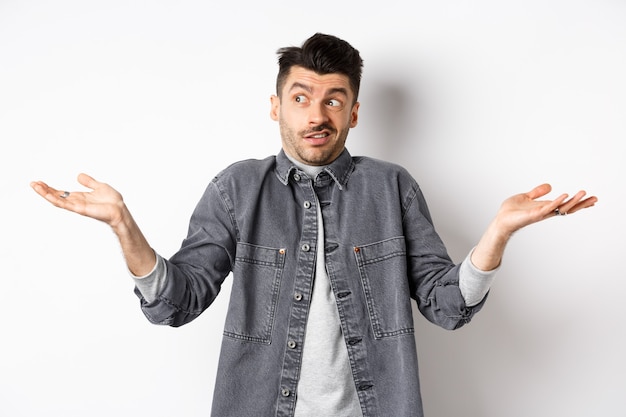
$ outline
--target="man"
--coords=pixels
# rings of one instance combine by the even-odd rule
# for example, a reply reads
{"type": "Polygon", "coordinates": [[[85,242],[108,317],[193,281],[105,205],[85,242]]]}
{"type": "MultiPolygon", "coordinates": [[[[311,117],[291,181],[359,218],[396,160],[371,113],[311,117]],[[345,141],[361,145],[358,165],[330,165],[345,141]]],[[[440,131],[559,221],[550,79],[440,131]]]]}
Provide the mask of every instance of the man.
{"type": "Polygon", "coordinates": [[[271,118],[279,123],[283,146],[278,155],[262,159],[236,162],[219,173],[207,187],[190,220],[188,235],[178,252],[167,261],[151,248],[116,190],[82,173],[77,180],[92,192],[63,192],[36,181],[31,186],[54,205],[104,222],[111,227],[119,239],[129,269],[134,277],[143,312],[152,323],[180,326],[194,319],[214,301],[225,278],[232,272],[232,293],[225,324],[212,415],[221,417],[272,416],[423,416],[410,299],[414,299],[425,318],[449,330],[465,325],[482,306],[510,236],[522,227],[561,214],[569,214],[594,205],[597,200],[581,191],[569,199],[566,193],[551,201],[537,200],[552,190],[548,183],[505,200],[493,221],[462,263],[454,265],[434,228],[426,203],[417,182],[400,166],[368,158],[351,156],[345,147],[348,131],[357,125],[362,61],[358,51],[346,42],[331,35],[315,34],[301,46],[280,48],[276,95],[271,97],[271,118]]]}

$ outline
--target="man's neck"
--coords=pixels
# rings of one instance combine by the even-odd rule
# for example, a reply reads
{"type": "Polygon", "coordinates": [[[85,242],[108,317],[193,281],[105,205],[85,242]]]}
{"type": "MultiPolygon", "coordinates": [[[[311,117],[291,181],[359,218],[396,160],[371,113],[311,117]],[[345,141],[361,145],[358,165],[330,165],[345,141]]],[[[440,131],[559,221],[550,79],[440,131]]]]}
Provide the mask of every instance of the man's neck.
{"type": "Polygon", "coordinates": [[[314,179],[315,179],[318,174],[323,171],[326,165],[320,166],[309,165],[297,160],[289,155],[285,153],[288,159],[295,165],[309,176],[314,179]]]}

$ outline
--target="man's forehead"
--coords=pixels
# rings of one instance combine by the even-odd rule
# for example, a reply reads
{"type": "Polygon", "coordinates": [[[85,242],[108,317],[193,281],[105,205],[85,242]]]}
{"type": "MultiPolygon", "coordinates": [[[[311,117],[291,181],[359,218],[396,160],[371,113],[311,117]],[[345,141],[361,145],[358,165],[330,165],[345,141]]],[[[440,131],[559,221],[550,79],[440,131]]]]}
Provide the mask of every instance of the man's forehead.
{"type": "Polygon", "coordinates": [[[287,79],[285,85],[286,92],[297,88],[300,88],[312,92],[320,92],[329,90],[336,91],[344,90],[347,94],[350,90],[350,84],[347,76],[339,73],[319,74],[313,71],[305,69],[301,67],[293,67],[287,79]]]}

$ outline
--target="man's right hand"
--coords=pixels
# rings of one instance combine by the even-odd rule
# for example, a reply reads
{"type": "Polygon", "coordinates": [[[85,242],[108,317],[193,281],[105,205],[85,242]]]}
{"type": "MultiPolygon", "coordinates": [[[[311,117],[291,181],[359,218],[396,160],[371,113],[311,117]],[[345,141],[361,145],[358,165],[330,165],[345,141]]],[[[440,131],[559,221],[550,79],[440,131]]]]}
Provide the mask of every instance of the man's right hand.
{"type": "Polygon", "coordinates": [[[153,269],[156,262],[155,254],[129,212],[120,193],[106,183],[99,182],[88,175],[81,173],[78,177],[78,182],[93,191],[85,192],[75,191],[71,192],[63,191],[53,188],[41,181],[33,181],[30,186],[40,195],[53,205],[103,222],[109,225],[117,236],[121,245],[127,265],[131,273],[137,276],[143,276],[147,274],[153,269]]]}
{"type": "Polygon", "coordinates": [[[119,224],[122,219],[124,209],[125,209],[121,194],[107,184],[99,182],[87,174],[81,173],[78,177],[78,182],[93,191],[87,192],[73,191],[68,193],[51,187],[44,182],[40,181],[35,181],[31,183],[31,187],[40,195],[55,206],[61,208],[92,218],[102,221],[106,223],[115,229],[119,224]]]}

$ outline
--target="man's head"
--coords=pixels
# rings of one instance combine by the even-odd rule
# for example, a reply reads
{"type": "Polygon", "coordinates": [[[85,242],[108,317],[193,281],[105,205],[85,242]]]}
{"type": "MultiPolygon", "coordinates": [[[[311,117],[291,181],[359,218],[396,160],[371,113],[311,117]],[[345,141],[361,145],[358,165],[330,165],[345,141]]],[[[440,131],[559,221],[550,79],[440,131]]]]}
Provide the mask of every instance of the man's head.
{"type": "Polygon", "coordinates": [[[327,165],[340,155],[344,148],[349,129],[357,125],[359,103],[357,102],[363,63],[358,51],[346,42],[336,37],[318,33],[305,41],[302,47],[287,47],[279,49],[279,71],[276,84],[277,94],[271,97],[271,117],[280,123],[283,148],[288,155],[310,165],[327,165]]]}
{"type": "Polygon", "coordinates": [[[347,42],[332,35],[317,33],[304,42],[301,47],[282,47],[277,52],[279,56],[278,62],[279,68],[276,83],[276,96],[281,97],[282,89],[292,67],[298,66],[322,75],[335,73],[347,76],[356,102],[358,98],[363,65],[363,61],[358,51],[347,42]]]}

